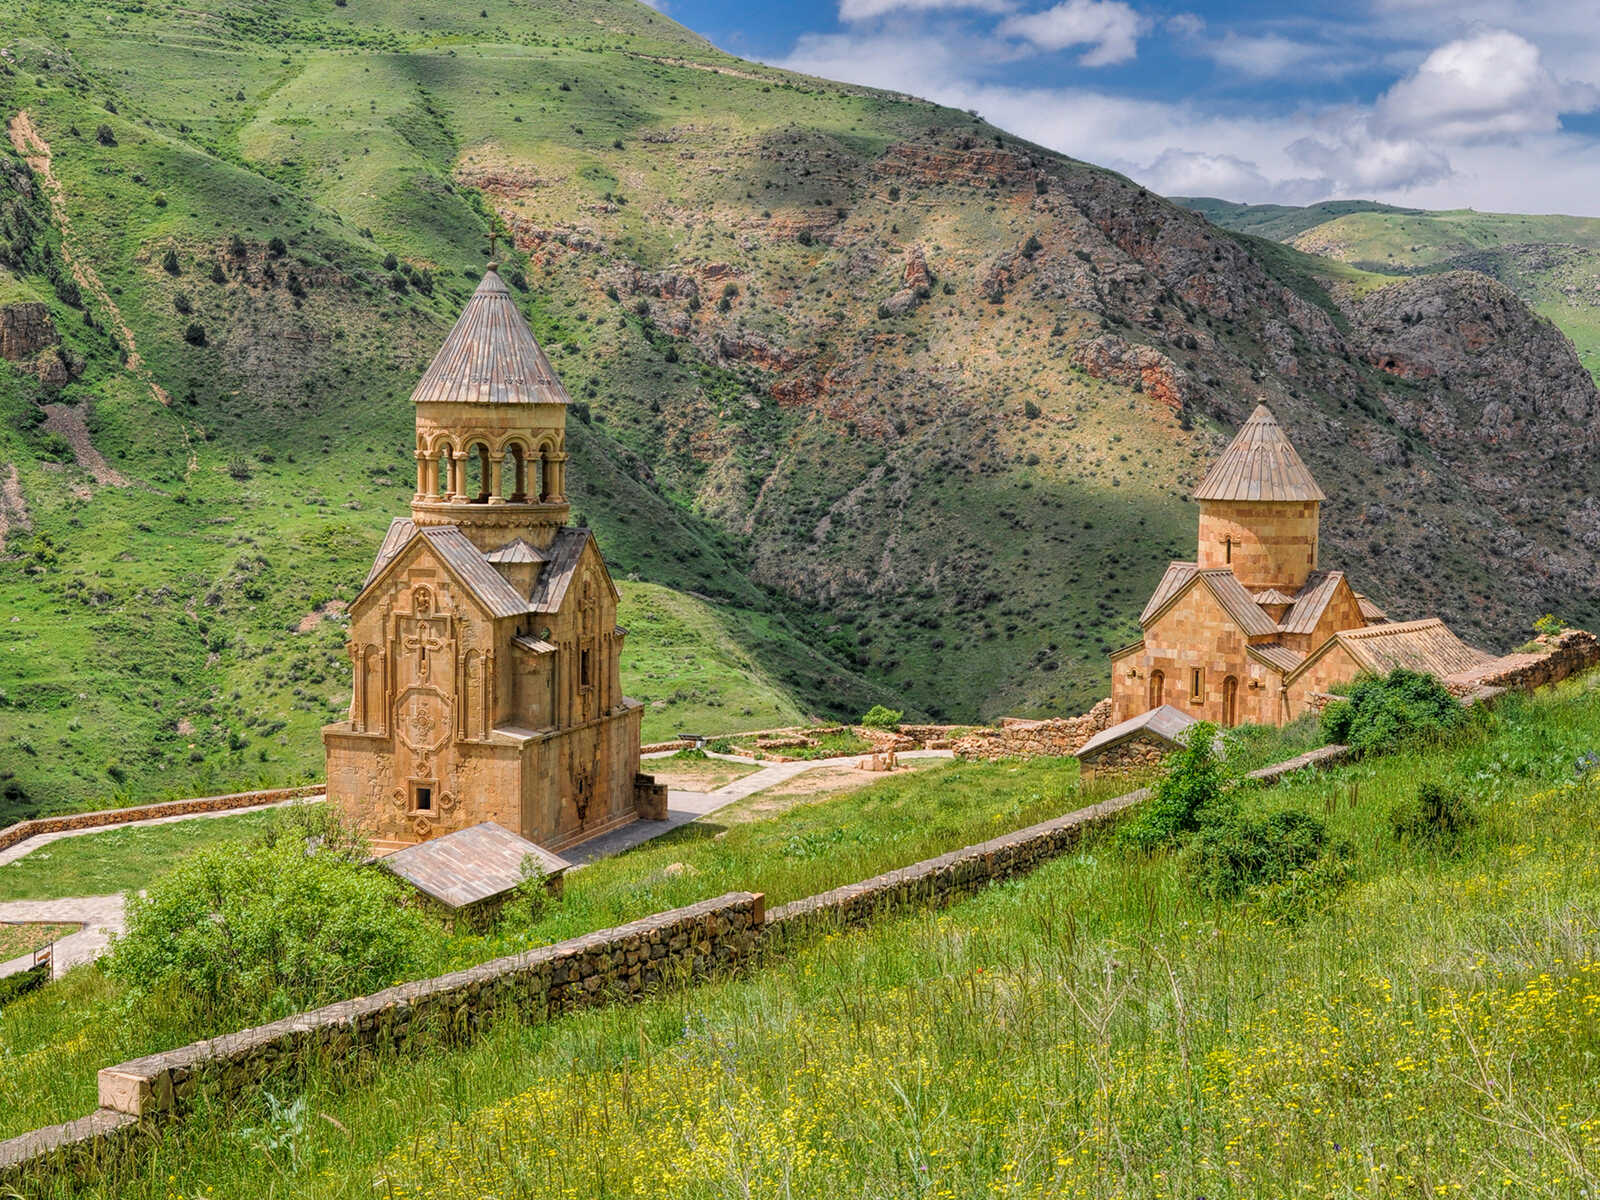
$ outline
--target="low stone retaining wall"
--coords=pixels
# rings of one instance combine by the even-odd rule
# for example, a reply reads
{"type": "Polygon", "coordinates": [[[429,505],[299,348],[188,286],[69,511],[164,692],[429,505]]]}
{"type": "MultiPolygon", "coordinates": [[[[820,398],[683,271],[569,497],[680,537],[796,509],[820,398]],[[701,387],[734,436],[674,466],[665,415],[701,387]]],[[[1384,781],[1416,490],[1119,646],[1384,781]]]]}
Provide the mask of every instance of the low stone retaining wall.
{"type": "MultiPolygon", "coordinates": [[[[856,924],[884,910],[916,904],[941,904],[979,890],[992,882],[1023,874],[1071,849],[1086,831],[1107,823],[1149,796],[1149,788],[1143,788],[999,837],[772,909],[766,918],[769,931],[793,924],[856,924]]],[[[1248,777],[1270,784],[1295,771],[1337,763],[1351,757],[1349,747],[1333,744],[1251,773],[1248,777]]]]}
{"type": "MultiPolygon", "coordinates": [[[[1087,830],[1109,822],[1149,795],[1143,788],[1036,825],[767,911],[761,894],[737,892],[436,978],[409,983],[256,1027],[106,1068],[99,1073],[99,1109],[87,1117],[0,1142],[0,1188],[18,1189],[32,1180],[100,1171],[129,1155],[159,1123],[179,1116],[204,1092],[239,1094],[315,1055],[346,1056],[424,1039],[465,1040],[501,1016],[540,1020],[578,1008],[637,998],[666,985],[691,981],[747,963],[768,939],[800,934],[814,925],[858,923],[887,910],[914,904],[941,904],[1021,873],[1071,849],[1087,830]]],[[[1294,771],[1339,762],[1350,755],[1346,746],[1327,746],[1250,774],[1269,784],[1294,771]]]]}
{"type": "Polygon", "coordinates": [[[252,807],[320,794],[324,791],[324,783],[301,787],[277,789],[187,799],[132,807],[97,810],[30,819],[0,829],[0,851],[37,835],[166,817],[252,807]]]}
{"type": "Polygon", "coordinates": [[[1445,682],[1454,691],[1460,689],[1467,693],[1482,689],[1500,689],[1512,691],[1530,691],[1565,679],[1572,675],[1600,665],[1600,640],[1586,630],[1569,629],[1553,636],[1537,638],[1542,651],[1506,655],[1475,671],[1452,676],[1445,682]]]}
{"type": "Polygon", "coordinates": [[[1077,717],[1034,720],[1004,717],[997,728],[975,730],[954,740],[952,746],[957,756],[964,759],[992,760],[1005,758],[1064,757],[1074,754],[1095,735],[1112,725],[1112,703],[1109,697],[1097,703],[1089,712],[1077,717]]]}

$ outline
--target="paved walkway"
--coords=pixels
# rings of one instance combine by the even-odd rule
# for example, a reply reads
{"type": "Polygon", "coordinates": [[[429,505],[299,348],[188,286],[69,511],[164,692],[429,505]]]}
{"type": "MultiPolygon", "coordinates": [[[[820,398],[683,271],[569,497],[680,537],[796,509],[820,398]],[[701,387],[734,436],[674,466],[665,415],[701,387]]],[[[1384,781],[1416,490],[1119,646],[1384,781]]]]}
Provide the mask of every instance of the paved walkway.
{"type": "MultiPolygon", "coordinates": [[[[55,941],[53,951],[53,976],[57,977],[70,967],[92,961],[104,953],[111,932],[121,932],[125,927],[124,913],[125,901],[123,894],[46,900],[25,900],[0,902],[0,923],[79,924],[81,930],[55,941]]],[[[32,953],[0,963],[0,979],[29,969],[34,965],[32,953]]]]}
{"type": "MultiPolygon", "coordinates": [[[[666,821],[636,821],[564,851],[563,856],[575,864],[582,865],[623,852],[752,795],[787,781],[808,771],[823,767],[853,767],[866,754],[854,754],[840,757],[769,764],[712,792],[706,793],[669,789],[668,816],[666,821]]],[[[936,758],[953,758],[953,752],[946,750],[916,750],[899,753],[899,759],[936,758]]],[[[707,753],[709,757],[750,765],[761,765],[760,761],[748,757],[707,753]]],[[[646,760],[670,757],[675,750],[644,756],[646,760]]]]}

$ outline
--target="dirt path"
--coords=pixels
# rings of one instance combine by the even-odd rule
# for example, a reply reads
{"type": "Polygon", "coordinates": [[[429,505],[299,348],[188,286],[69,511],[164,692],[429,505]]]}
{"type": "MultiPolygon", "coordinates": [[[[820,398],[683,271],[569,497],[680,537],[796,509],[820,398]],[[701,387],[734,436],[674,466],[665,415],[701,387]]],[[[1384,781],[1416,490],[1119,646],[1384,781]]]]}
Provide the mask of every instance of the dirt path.
{"type": "Polygon", "coordinates": [[[12,531],[25,532],[31,528],[31,521],[15,464],[10,464],[4,477],[0,479],[0,553],[4,553],[7,538],[12,531]]]}
{"type": "Polygon", "coordinates": [[[72,448],[79,467],[101,485],[126,486],[130,481],[112,467],[92,443],[82,407],[63,404],[43,405],[47,418],[42,427],[64,438],[72,448]]]}
{"type": "MultiPolygon", "coordinates": [[[[26,110],[19,110],[9,123],[8,132],[13,147],[26,161],[36,177],[42,181],[52,215],[61,234],[61,253],[80,289],[93,298],[106,314],[112,330],[126,351],[125,368],[148,388],[153,398],[165,409],[171,409],[170,397],[145,365],[132,332],[111,295],[92,266],[73,252],[71,245],[72,230],[63,188],[53,172],[51,148],[33,124],[26,110]]],[[[189,431],[180,419],[178,425],[189,451],[188,473],[192,474],[198,465],[189,431]]]]}

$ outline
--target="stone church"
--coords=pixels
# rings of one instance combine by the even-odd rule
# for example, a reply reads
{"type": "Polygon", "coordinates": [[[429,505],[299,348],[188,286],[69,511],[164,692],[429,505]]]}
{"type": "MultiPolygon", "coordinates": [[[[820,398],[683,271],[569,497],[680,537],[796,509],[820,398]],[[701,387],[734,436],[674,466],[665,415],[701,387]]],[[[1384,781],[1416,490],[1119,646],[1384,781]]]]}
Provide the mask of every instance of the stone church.
{"type": "Polygon", "coordinates": [[[1283,724],[1317,708],[1329,690],[1365,672],[1383,673],[1399,665],[1443,678],[1465,677],[1492,661],[1492,656],[1462,642],[1438,619],[1394,623],[1340,571],[1319,568],[1319,517],[1324,494],[1269,409],[1260,404],[1197,488],[1199,535],[1195,562],[1171,562],[1141,614],[1142,639],[1111,654],[1113,719],[1117,724],[1166,705],[1227,728],[1240,723],[1283,724]]]}
{"type": "Polygon", "coordinates": [[[410,516],[394,519],[350,613],[349,653],[354,687],[349,719],[323,728],[329,797],[383,850],[491,821],[555,850],[634,820],[642,706],[622,692],[618,665],[626,632],[616,624],[619,595],[589,529],[569,525],[564,440],[568,397],[493,263],[413,393],[418,473],[410,516]]]}

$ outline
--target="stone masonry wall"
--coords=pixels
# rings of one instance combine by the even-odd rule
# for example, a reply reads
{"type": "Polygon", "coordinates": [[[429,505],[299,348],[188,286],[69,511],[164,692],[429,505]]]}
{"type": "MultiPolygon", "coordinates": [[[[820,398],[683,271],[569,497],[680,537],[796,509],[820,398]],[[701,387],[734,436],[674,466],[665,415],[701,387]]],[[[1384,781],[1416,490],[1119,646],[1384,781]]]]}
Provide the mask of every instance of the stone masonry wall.
{"type": "Polygon", "coordinates": [[[98,1074],[101,1107],[139,1117],[180,1115],[203,1088],[216,1087],[232,1094],[312,1054],[347,1056],[354,1051],[401,1045],[417,1035],[447,1033],[465,1038],[497,1017],[512,1015],[539,1020],[581,1007],[635,997],[669,982],[703,977],[714,969],[737,966],[755,950],[764,918],[764,900],[759,894],[737,892],[432,979],[408,983],[261,1026],[105,1068],[98,1074]]]}
{"type": "Polygon", "coordinates": [[[98,810],[25,820],[0,829],[0,851],[38,835],[157,818],[251,807],[320,794],[324,785],[317,784],[294,788],[275,789],[157,803],[141,806],[98,810]]]}
{"type": "Polygon", "coordinates": [[[1101,700],[1087,713],[1077,717],[1034,720],[1004,718],[997,728],[976,730],[955,739],[951,744],[956,755],[964,759],[993,760],[1012,757],[1067,756],[1073,754],[1091,738],[1111,725],[1112,701],[1108,698],[1101,700]]]}
{"type": "Polygon", "coordinates": [[[1554,683],[1600,664],[1600,640],[1586,630],[1568,629],[1552,637],[1539,637],[1543,652],[1507,655],[1470,674],[1450,677],[1446,684],[1453,686],[1468,685],[1472,688],[1497,688],[1519,691],[1527,691],[1554,683]]]}

